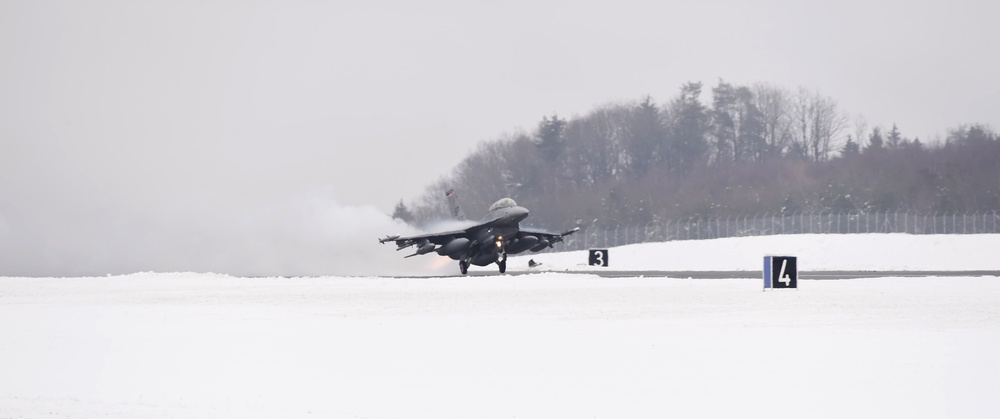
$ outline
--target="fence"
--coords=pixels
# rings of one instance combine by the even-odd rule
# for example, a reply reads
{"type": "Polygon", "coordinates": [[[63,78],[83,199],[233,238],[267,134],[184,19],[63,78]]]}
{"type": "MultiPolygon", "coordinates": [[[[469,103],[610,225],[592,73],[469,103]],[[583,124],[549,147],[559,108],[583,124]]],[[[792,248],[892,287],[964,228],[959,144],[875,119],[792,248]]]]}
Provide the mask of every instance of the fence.
{"type": "Polygon", "coordinates": [[[613,247],[637,243],[679,240],[693,240],[786,234],[852,234],[875,233],[940,234],[1000,234],[1000,213],[995,211],[983,213],[940,213],[928,215],[893,212],[825,214],[794,214],[790,215],[770,214],[703,219],[672,220],[660,223],[648,223],[644,225],[629,225],[606,227],[585,227],[575,234],[565,238],[565,247],[555,251],[613,247]]]}

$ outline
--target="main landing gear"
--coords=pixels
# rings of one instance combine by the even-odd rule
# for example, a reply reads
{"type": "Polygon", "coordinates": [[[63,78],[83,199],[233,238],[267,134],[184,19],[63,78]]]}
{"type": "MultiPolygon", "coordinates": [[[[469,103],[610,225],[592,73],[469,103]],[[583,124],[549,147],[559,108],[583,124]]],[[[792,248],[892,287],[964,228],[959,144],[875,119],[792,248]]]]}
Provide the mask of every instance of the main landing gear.
{"type": "MultiPolygon", "coordinates": [[[[499,260],[496,262],[499,268],[499,273],[505,273],[506,271],[507,254],[505,252],[501,254],[499,260]]],[[[459,264],[460,270],[463,275],[467,274],[470,266],[471,262],[467,260],[459,260],[459,264]]]]}

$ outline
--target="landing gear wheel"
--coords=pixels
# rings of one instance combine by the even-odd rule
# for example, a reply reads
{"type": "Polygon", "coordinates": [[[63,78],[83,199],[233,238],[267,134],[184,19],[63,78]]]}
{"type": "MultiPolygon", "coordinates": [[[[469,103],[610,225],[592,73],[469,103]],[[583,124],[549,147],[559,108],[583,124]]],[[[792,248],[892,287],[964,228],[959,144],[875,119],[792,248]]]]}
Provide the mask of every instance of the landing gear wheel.
{"type": "Polygon", "coordinates": [[[460,270],[463,275],[468,273],[469,263],[468,263],[464,261],[460,261],[459,263],[460,267],[460,270]]]}
{"type": "Polygon", "coordinates": [[[499,272],[504,274],[506,270],[506,266],[507,256],[505,252],[504,254],[502,254],[501,260],[497,262],[499,267],[499,272]]]}

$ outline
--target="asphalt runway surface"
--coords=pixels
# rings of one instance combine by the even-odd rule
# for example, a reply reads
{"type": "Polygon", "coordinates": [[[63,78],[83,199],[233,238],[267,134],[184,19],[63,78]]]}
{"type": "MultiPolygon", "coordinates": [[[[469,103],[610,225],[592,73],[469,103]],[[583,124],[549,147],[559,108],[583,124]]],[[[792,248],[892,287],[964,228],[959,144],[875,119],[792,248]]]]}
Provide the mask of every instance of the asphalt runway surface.
{"type": "MultiPolygon", "coordinates": [[[[764,275],[762,271],[628,271],[595,269],[597,270],[576,271],[572,270],[562,271],[509,271],[503,275],[498,272],[482,271],[470,271],[467,276],[490,276],[507,275],[514,276],[541,273],[558,273],[589,274],[607,278],[619,278],[624,277],[713,279],[760,278],[764,275]]],[[[1000,277],[1000,271],[799,271],[798,279],[807,280],[837,280],[888,277],[981,277],[985,276],[1000,277]]],[[[413,276],[418,279],[431,276],[413,276]]],[[[453,275],[457,278],[464,275],[453,275]]]]}

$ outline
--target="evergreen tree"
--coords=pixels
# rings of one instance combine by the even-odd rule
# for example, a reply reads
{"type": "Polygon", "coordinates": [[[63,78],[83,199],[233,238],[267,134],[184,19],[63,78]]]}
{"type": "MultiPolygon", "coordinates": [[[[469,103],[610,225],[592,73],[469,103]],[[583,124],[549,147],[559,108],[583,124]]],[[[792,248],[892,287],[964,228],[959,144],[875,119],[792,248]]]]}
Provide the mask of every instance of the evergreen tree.
{"type": "Polygon", "coordinates": [[[981,124],[974,124],[966,129],[963,141],[970,144],[982,144],[997,140],[997,135],[993,133],[990,129],[981,124]]]}
{"type": "Polygon", "coordinates": [[[554,114],[551,118],[545,117],[539,122],[536,134],[537,144],[541,152],[547,159],[554,160],[558,158],[564,150],[565,146],[562,136],[564,128],[567,122],[554,114]]]}
{"type": "Polygon", "coordinates": [[[747,87],[739,87],[736,91],[736,96],[740,111],[735,154],[734,159],[738,161],[758,161],[764,156],[767,146],[765,138],[763,114],[756,106],[753,91],[747,87]]]}
{"type": "Polygon", "coordinates": [[[708,148],[706,138],[708,117],[706,110],[700,99],[702,86],[702,82],[688,82],[682,86],[681,92],[672,104],[670,113],[673,118],[673,126],[674,130],[667,160],[672,169],[689,170],[695,163],[704,161],[708,148]]]}
{"type": "Polygon", "coordinates": [[[842,156],[847,157],[851,157],[856,156],[860,154],[860,147],[857,143],[853,141],[852,136],[848,135],[847,141],[842,150],[842,156]]]}
{"type": "Polygon", "coordinates": [[[879,127],[874,127],[869,137],[869,141],[867,145],[864,150],[865,153],[873,152],[878,152],[884,148],[884,141],[882,137],[881,130],[879,127]]]}
{"type": "Polygon", "coordinates": [[[735,90],[731,84],[723,82],[720,78],[718,86],[712,88],[713,102],[713,107],[710,113],[710,132],[712,139],[712,160],[717,164],[736,161],[737,147],[737,129],[736,125],[739,117],[737,107],[735,90]]]}
{"type": "Polygon", "coordinates": [[[899,130],[896,124],[894,123],[891,130],[887,134],[886,141],[888,148],[893,149],[899,148],[902,144],[903,140],[899,130]]]}
{"type": "Polygon", "coordinates": [[[633,102],[608,104],[585,116],[566,121],[554,115],[543,117],[535,132],[514,134],[482,145],[455,169],[453,175],[429,187],[426,196],[417,200],[412,212],[400,201],[392,217],[408,221],[415,217],[422,222],[448,213],[439,192],[452,186],[464,192],[468,207],[485,207],[503,193],[536,210],[532,223],[544,228],[570,220],[583,220],[594,224],[643,223],[691,217],[723,217],[780,212],[865,210],[929,212],[997,211],[1000,205],[1000,136],[985,124],[964,125],[948,131],[947,145],[905,139],[895,124],[887,133],[860,120],[845,144],[827,142],[837,138],[839,114],[833,101],[807,90],[796,97],[796,106],[790,106],[783,89],[757,85],[753,90],[722,84],[710,109],[700,103],[701,83],[686,83],[667,106],[657,106],[650,96],[633,102]],[[834,146],[842,158],[826,159],[827,149],[834,146]]]}
{"type": "Polygon", "coordinates": [[[630,117],[628,129],[628,140],[630,152],[630,158],[633,172],[638,176],[645,174],[650,168],[659,164],[662,158],[664,145],[667,135],[661,116],[660,110],[649,95],[642,102],[633,108],[630,117]]]}

